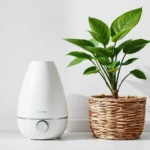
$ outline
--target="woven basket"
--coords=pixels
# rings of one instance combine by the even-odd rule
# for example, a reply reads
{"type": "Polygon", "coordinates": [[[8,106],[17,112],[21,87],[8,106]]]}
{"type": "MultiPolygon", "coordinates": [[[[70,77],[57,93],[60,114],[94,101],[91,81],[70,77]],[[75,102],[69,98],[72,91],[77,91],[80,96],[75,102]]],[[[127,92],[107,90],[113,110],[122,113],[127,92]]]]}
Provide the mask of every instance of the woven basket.
{"type": "Polygon", "coordinates": [[[145,119],[145,113],[146,97],[137,97],[133,96],[123,97],[119,97],[119,99],[114,99],[110,96],[106,95],[102,95],[98,96],[93,96],[89,98],[89,112],[90,126],[92,130],[94,136],[98,138],[107,139],[118,140],[122,140],[129,139],[127,140],[134,139],[138,139],[141,134],[143,130],[145,119]]]}

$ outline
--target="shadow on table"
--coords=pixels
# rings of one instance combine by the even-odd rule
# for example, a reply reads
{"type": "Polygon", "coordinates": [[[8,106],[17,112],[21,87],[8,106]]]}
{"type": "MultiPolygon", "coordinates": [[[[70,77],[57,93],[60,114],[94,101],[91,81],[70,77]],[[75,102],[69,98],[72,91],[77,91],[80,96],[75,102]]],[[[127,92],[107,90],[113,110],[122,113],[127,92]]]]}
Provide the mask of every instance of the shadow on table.
{"type": "Polygon", "coordinates": [[[62,141],[75,141],[80,140],[78,141],[83,140],[93,140],[91,141],[95,140],[99,140],[102,141],[102,140],[106,142],[106,141],[111,142],[109,141],[116,142],[123,142],[121,141],[127,142],[131,142],[135,141],[135,142],[137,141],[138,142],[142,141],[140,142],[147,140],[145,141],[150,141],[150,132],[143,132],[139,139],[131,140],[111,140],[101,139],[93,137],[92,133],[88,132],[79,133],[75,133],[71,132],[72,133],[64,133],[66,134],[59,139],[57,140],[62,141]]]}
{"type": "Polygon", "coordinates": [[[76,141],[80,140],[78,141],[83,140],[93,140],[91,141],[96,140],[104,141],[107,142],[105,141],[111,142],[109,141],[116,142],[123,142],[121,141],[127,142],[131,142],[135,141],[135,142],[137,141],[138,142],[142,141],[140,142],[145,141],[150,141],[150,132],[143,132],[143,133],[140,137],[139,139],[131,140],[111,140],[101,139],[93,137],[92,133],[88,133],[81,135],[81,132],[80,134],[76,133],[78,134],[69,133],[67,136],[67,133],[64,137],[63,135],[60,139],[57,140],[60,141],[76,141]]]}
{"type": "Polygon", "coordinates": [[[142,141],[146,140],[150,141],[150,132],[143,132],[139,139],[137,140],[142,141]]]}
{"type": "Polygon", "coordinates": [[[67,141],[82,140],[93,140],[98,138],[94,138],[92,134],[92,132],[67,132],[59,139],[57,140],[62,141],[67,141]]]}

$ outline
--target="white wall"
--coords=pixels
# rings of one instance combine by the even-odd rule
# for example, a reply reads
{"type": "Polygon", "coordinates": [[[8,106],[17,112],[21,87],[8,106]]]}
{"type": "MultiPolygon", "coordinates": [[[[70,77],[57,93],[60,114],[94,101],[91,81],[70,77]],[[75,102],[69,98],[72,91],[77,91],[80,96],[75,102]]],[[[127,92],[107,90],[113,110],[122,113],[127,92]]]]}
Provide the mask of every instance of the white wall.
{"type": "MultiPolygon", "coordinates": [[[[12,0],[1,1],[0,2],[0,80],[0,130],[17,130],[16,121],[16,110],[19,93],[23,78],[30,61],[33,60],[53,60],[55,61],[61,76],[64,86],[67,95],[72,93],[76,93],[88,96],[89,95],[105,93],[109,92],[101,78],[97,75],[85,76],[82,75],[83,70],[87,68],[89,64],[85,62],[81,65],[69,69],[65,69],[66,65],[73,58],[64,56],[71,50],[77,50],[79,49],[70,44],[63,41],[64,37],[88,38],[90,37],[86,31],[89,29],[88,22],[88,16],[100,18],[110,25],[110,24],[117,16],[126,11],[143,6],[143,13],[141,21],[137,27],[131,32],[127,38],[141,38],[150,39],[150,8],[149,10],[150,2],[147,0],[94,0],[12,0]]],[[[133,57],[140,57],[141,59],[136,62],[131,68],[137,67],[145,71],[149,80],[147,82],[138,80],[131,77],[124,85],[121,90],[121,94],[128,95],[126,94],[135,95],[144,95],[150,97],[150,63],[149,59],[150,53],[150,45],[133,57]]],[[[127,66],[123,72],[125,75],[130,68],[127,66]]]]}

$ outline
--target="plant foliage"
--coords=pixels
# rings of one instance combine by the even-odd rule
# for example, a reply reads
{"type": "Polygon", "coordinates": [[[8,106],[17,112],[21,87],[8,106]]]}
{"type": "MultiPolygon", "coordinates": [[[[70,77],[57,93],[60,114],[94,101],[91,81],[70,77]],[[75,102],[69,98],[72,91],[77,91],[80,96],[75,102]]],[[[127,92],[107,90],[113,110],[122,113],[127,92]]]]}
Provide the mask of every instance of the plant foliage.
{"type": "Polygon", "coordinates": [[[142,8],[138,8],[125,13],[121,15],[113,21],[113,22],[109,28],[106,23],[105,24],[102,20],[95,18],[89,17],[89,25],[91,29],[89,33],[92,37],[93,38],[89,40],[81,39],[64,39],[67,41],[83,49],[84,51],[85,52],[75,51],[68,53],[68,55],[76,57],[74,59],[74,60],[69,63],[68,67],[74,66],[86,60],[90,61],[93,64],[82,73],[85,75],[94,74],[98,73],[103,79],[113,95],[111,95],[115,98],[118,98],[118,93],[122,84],[126,78],[130,75],[132,75],[137,78],[146,80],[146,76],[145,75],[141,70],[135,69],[130,71],[123,79],[119,80],[120,73],[123,66],[126,66],[131,64],[137,60],[139,58],[131,58],[125,61],[124,61],[126,56],[129,55],[136,53],[143,49],[150,41],[148,40],[143,39],[127,40],[122,42],[121,44],[117,45],[118,43],[117,42],[122,39],[137,25],[140,20],[142,12],[142,8]],[[122,59],[118,60],[118,55],[120,55],[123,54],[122,59]],[[113,43],[113,45],[107,45],[110,43],[110,39],[113,43]]]}

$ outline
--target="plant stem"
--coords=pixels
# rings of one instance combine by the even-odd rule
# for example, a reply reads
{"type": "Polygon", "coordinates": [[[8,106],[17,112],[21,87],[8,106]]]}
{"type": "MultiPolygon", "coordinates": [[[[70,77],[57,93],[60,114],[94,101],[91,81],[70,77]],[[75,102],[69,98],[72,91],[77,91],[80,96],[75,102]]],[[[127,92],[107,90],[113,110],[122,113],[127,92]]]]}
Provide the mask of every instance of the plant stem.
{"type": "Polygon", "coordinates": [[[113,90],[112,93],[112,98],[117,99],[118,99],[118,90],[113,90]]]}
{"type": "MultiPolygon", "coordinates": [[[[114,43],[113,52],[113,56],[115,55],[115,50],[116,42],[114,43]]],[[[114,59],[114,56],[112,60],[113,63],[114,59]]]]}
{"type": "Polygon", "coordinates": [[[102,73],[103,75],[104,77],[104,75],[100,66],[98,62],[96,61],[95,61],[98,67],[102,73]]]}
{"type": "MultiPolygon", "coordinates": [[[[111,87],[108,83],[106,79],[102,76],[102,77],[104,80],[106,84],[110,91],[112,91],[111,87]]],[[[101,76],[100,72],[99,73],[101,76]]]]}
{"type": "MultiPolygon", "coordinates": [[[[112,86],[112,83],[110,75],[107,71],[108,70],[107,67],[101,65],[99,61],[99,63],[100,65],[107,77],[109,81],[111,86],[112,86]]],[[[104,45],[103,45],[106,50],[108,48],[104,45]]],[[[108,59],[110,62],[109,58],[108,59]]]]}
{"type": "MultiPolygon", "coordinates": [[[[91,62],[92,62],[95,67],[96,65],[96,69],[97,68],[101,71],[98,66],[94,63],[95,62],[91,60],[91,62]]],[[[104,78],[105,78],[103,73],[100,72],[100,75],[104,78]]]]}
{"type": "MultiPolygon", "coordinates": [[[[107,72],[104,67],[103,67],[99,61],[95,61],[97,65],[100,70],[102,75],[103,75],[104,78],[106,74],[106,76],[111,85],[111,80],[108,74],[107,73],[107,72]],[[103,72],[104,72],[104,73],[103,74],[103,72]]],[[[107,47],[105,46],[104,46],[105,48],[107,47]]],[[[95,54],[94,57],[96,57],[95,54]]],[[[94,63],[94,65],[95,65],[95,64],[94,63]]],[[[105,79],[106,79],[106,78],[105,77],[105,79]]]]}
{"type": "Polygon", "coordinates": [[[116,53],[115,60],[116,62],[117,60],[117,55],[116,53]]]}
{"type": "MultiPolygon", "coordinates": [[[[112,92],[111,87],[105,77],[104,74],[103,74],[99,71],[100,76],[103,78],[107,86],[110,90],[110,92],[111,90],[112,92]]],[[[91,60],[92,63],[98,68],[96,64],[91,60]]]]}
{"type": "Polygon", "coordinates": [[[116,86],[118,83],[119,77],[122,65],[123,62],[126,55],[125,53],[121,61],[119,70],[118,71],[116,82],[116,86]]]}
{"type": "Polygon", "coordinates": [[[118,92],[120,88],[125,79],[130,75],[130,73],[128,74],[123,78],[118,87],[118,92]]]}
{"type": "MultiPolygon", "coordinates": [[[[117,54],[115,52],[115,61],[117,61],[117,54]]],[[[116,42],[114,47],[115,49],[116,44],[116,42]]]]}
{"type": "MultiPolygon", "coordinates": [[[[92,63],[96,66],[97,63],[97,66],[100,70],[103,76],[104,76],[104,75],[100,66],[98,62],[95,60],[96,64],[94,62],[92,63]]],[[[95,57],[96,57],[94,54],[92,55],[95,57]]]]}
{"type": "Polygon", "coordinates": [[[106,70],[105,71],[105,67],[104,67],[100,64],[101,67],[107,77],[110,82],[111,82],[110,78],[106,70]]]}
{"type": "Polygon", "coordinates": [[[107,78],[109,80],[109,76],[107,75],[103,68],[102,65],[97,62],[97,61],[95,61],[99,69],[100,69],[101,73],[103,75],[104,78],[106,74],[107,78]],[[103,72],[104,71],[104,73],[103,72]],[[102,71],[103,70],[103,71],[102,71]],[[105,74],[104,74],[105,73],[105,74]]]}
{"type": "MultiPolygon", "coordinates": [[[[116,87],[117,85],[116,85],[116,72],[115,73],[112,73],[112,84],[113,84],[113,89],[115,89],[116,92],[116,87]]],[[[116,47],[116,42],[114,43],[114,47],[113,47],[113,56],[117,54],[115,54],[115,47],[116,47]]],[[[116,96],[116,99],[118,96],[116,96]]],[[[114,57],[113,57],[114,58],[114,57]]],[[[112,60],[113,60],[113,59],[112,60]]],[[[118,95],[118,94],[117,94],[118,95]]]]}

